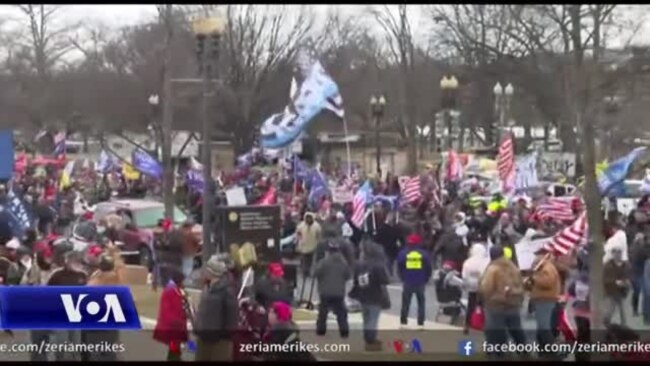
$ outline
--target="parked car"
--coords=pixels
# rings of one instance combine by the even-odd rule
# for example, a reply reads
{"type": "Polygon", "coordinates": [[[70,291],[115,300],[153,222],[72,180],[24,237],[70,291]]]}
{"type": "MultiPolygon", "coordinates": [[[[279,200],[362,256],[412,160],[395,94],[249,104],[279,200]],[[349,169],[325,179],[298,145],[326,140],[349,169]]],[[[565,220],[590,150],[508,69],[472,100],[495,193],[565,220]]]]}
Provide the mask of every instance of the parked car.
{"type": "MultiPolygon", "coordinates": [[[[116,244],[120,245],[122,254],[126,256],[127,261],[132,258],[137,258],[136,263],[146,266],[150,265],[152,261],[153,228],[157,227],[159,221],[164,218],[164,207],[163,203],[156,201],[144,199],[119,199],[98,203],[95,208],[94,221],[98,222],[109,215],[114,214],[121,216],[123,223],[118,229],[120,242],[116,244]],[[136,230],[129,230],[129,223],[133,224],[132,227],[136,230]]],[[[174,210],[174,225],[178,227],[188,220],[187,215],[179,208],[175,205],[174,210]]],[[[201,239],[202,225],[195,225],[193,232],[201,239]]]]}

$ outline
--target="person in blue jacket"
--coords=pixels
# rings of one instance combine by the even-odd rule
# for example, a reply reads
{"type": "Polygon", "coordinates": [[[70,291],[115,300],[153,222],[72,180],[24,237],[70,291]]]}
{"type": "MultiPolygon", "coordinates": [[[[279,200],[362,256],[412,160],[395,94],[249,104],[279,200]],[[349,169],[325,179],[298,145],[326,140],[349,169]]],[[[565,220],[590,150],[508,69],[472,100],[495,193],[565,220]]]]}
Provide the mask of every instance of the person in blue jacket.
{"type": "Polygon", "coordinates": [[[406,327],[412,295],[416,295],[418,310],[417,322],[420,329],[424,329],[425,311],[425,286],[429,280],[432,274],[432,269],[430,257],[422,246],[422,238],[416,234],[410,234],[406,240],[407,246],[400,251],[397,260],[400,278],[403,284],[401,312],[401,328],[406,327]]]}

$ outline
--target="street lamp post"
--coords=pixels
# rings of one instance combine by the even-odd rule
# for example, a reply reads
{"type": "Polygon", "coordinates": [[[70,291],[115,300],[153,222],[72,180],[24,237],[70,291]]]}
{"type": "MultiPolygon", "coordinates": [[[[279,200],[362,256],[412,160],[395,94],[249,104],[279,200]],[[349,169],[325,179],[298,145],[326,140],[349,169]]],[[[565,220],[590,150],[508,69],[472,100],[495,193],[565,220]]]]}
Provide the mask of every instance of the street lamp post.
{"type": "Polygon", "coordinates": [[[160,132],[156,125],[156,121],[155,121],[157,109],[159,105],[160,100],[158,94],[153,94],[148,97],[148,102],[151,107],[151,118],[152,118],[151,122],[148,126],[149,131],[154,138],[154,145],[156,157],[158,160],[159,147],[161,136],[160,132]]]}
{"type": "Polygon", "coordinates": [[[370,104],[372,115],[375,120],[375,126],[376,160],[376,170],[379,177],[381,177],[381,149],[380,134],[381,120],[384,114],[385,107],[386,103],[386,99],[383,94],[378,97],[372,95],[370,99],[370,104]]]}
{"type": "Polygon", "coordinates": [[[454,75],[449,77],[445,76],[441,79],[440,83],[442,102],[443,116],[445,119],[445,126],[447,130],[446,146],[447,150],[452,149],[452,117],[450,112],[455,106],[455,93],[458,87],[458,81],[454,75]]]}
{"type": "MultiPolygon", "coordinates": [[[[498,116],[498,126],[497,131],[499,131],[506,128],[506,120],[507,114],[509,114],[512,97],[514,93],[514,88],[511,83],[508,83],[505,88],[498,82],[494,85],[493,91],[495,98],[495,111],[498,116]]],[[[496,136],[497,144],[499,136],[496,136]]]]}
{"type": "Polygon", "coordinates": [[[204,184],[202,204],[203,230],[203,240],[202,259],[204,265],[216,251],[216,247],[212,239],[212,232],[213,186],[211,183],[212,178],[211,155],[211,130],[208,118],[208,99],[210,90],[210,86],[213,72],[218,78],[217,68],[221,35],[225,26],[224,20],[219,17],[213,17],[196,20],[192,23],[193,32],[196,38],[197,46],[196,54],[199,67],[199,72],[203,81],[202,104],[201,112],[203,149],[202,150],[203,176],[204,184]],[[210,48],[210,53],[206,52],[206,48],[210,48]]]}

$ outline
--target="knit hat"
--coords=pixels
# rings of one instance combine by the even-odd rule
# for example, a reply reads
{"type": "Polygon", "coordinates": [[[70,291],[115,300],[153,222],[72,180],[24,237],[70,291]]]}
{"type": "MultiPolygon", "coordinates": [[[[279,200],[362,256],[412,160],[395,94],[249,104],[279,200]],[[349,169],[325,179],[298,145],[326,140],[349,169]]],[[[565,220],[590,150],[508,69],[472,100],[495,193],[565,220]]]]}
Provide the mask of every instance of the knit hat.
{"type": "Polygon", "coordinates": [[[273,262],[268,265],[268,271],[270,276],[276,278],[280,278],[284,277],[284,272],[282,264],[278,262],[273,262]]]}
{"type": "Polygon", "coordinates": [[[416,234],[410,234],[406,239],[407,244],[410,245],[418,245],[422,243],[422,239],[420,235],[416,234]]]}
{"type": "Polygon", "coordinates": [[[215,255],[213,255],[208,261],[205,266],[205,271],[207,275],[214,277],[221,277],[227,272],[227,268],[226,264],[215,255]]]}
{"type": "Polygon", "coordinates": [[[291,307],[287,304],[283,302],[277,301],[272,304],[272,309],[276,316],[279,321],[284,322],[288,322],[292,320],[292,311],[291,307]]]}
{"type": "Polygon", "coordinates": [[[497,245],[493,246],[489,249],[490,258],[491,260],[495,260],[500,258],[504,256],[504,251],[502,247],[500,246],[495,246],[497,245]]]}

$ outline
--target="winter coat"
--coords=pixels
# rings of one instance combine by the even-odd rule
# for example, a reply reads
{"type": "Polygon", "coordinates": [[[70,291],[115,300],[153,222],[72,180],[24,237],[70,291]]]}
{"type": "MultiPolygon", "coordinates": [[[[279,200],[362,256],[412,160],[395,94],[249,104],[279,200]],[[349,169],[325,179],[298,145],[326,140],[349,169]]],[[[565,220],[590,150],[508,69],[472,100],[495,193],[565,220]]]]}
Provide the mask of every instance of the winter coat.
{"type": "MultiPolygon", "coordinates": [[[[320,225],[315,220],[311,225],[307,225],[303,220],[298,226],[296,230],[296,234],[298,235],[298,244],[297,251],[302,254],[308,254],[313,253],[316,249],[318,244],[321,240],[322,236],[322,230],[320,225]]],[[[308,213],[304,216],[312,215],[308,213]]]]}
{"type": "MultiPolygon", "coordinates": [[[[556,300],[562,292],[560,274],[551,260],[545,259],[543,263],[538,270],[533,273],[532,277],[533,283],[530,295],[531,300],[556,300]]],[[[537,265],[542,258],[543,257],[538,256],[531,266],[535,269],[537,265]]]]}
{"type": "Polygon", "coordinates": [[[238,309],[237,300],[231,286],[231,281],[229,276],[223,276],[203,291],[196,316],[196,327],[194,331],[198,338],[206,342],[215,342],[224,339],[229,339],[236,327],[238,316],[238,309]]]}
{"type": "Polygon", "coordinates": [[[395,258],[399,251],[399,244],[401,233],[398,228],[388,224],[382,224],[378,226],[377,236],[376,234],[373,240],[382,246],[385,254],[391,258],[395,258]]]}
{"type": "Polygon", "coordinates": [[[279,301],[284,303],[291,304],[293,297],[292,289],[286,281],[282,278],[275,278],[266,276],[255,283],[255,298],[257,302],[266,308],[275,302],[279,301]]]}
{"type": "Polygon", "coordinates": [[[628,249],[627,236],[623,230],[618,230],[609,238],[604,246],[604,253],[603,263],[607,263],[611,259],[612,255],[611,253],[613,249],[618,249],[622,251],[622,257],[623,261],[628,262],[628,249]]]}
{"type": "Polygon", "coordinates": [[[456,263],[460,266],[465,260],[467,257],[467,248],[464,244],[462,238],[456,234],[455,230],[451,230],[444,233],[438,241],[432,255],[435,256],[440,255],[442,262],[449,261],[456,263]]]}
{"type": "Polygon", "coordinates": [[[107,249],[107,254],[111,256],[113,260],[114,266],[113,270],[107,271],[95,271],[90,277],[88,281],[88,286],[111,286],[124,284],[122,283],[125,278],[125,265],[118,248],[114,246],[112,246],[107,249]]]}
{"type": "Polygon", "coordinates": [[[318,281],[318,288],[320,297],[344,297],[345,295],[346,282],[351,278],[352,272],[349,265],[341,253],[335,252],[329,254],[324,258],[317,262],[314,273],[315,277],[318,281]]]}
{"type": "Polygon", "coordinates": [[[398,255],[397,262],[397,266],[400,278],[405,286],[416,287],[424,286],[429,280],[432,274],[432,268],[430,256],[428,254],[420,245],[411,245],[402,249],[398,255]]]}
{"type": "Polygon", "coordinates": [[[385,257],[382,248],[376,244],[372,243],[367,243],[364,248],[364,258],[354,266],[353,287],[353,291],[357,290],[356,297],[363,305],[377,305],[385,308],[391,302],[387,297],[386,286],[389,282],[388,275],[385,264],[385,257]]]}
{"type": "MultiPolygon", "coordinates": [[[[175,284],[171,283],[166,286],[161,295],[157,320],[153,335],[153,339],[167,345],[174,343],[178,344],[187,342],[188,338],[187,319],[186,313],[183,304],[183,297],[178,287],[175,284]]],[[[215,316],[220,316],[215,312],[215,316]]]]}
{"type": "Polygon", "coordinates": [[[486,309],[497,310],[508,310],[520,308],[524,298],[523,281],[519,268],[515,266],[512,262],[504,257],[501,257],[491,262],[486,269],[479,283],[479,293],[486,309]],[[507,286],[508,291],[505,290],[507,286]]]}
{"type": "Polygon", "coordinates": [[[605,294],[606,296],[617,299],[623,299],[626,297],[629,290],[629,281],[631,277],[631,269],[629,263],[625,262],[616,263],[614,260],[610,260],[603,266],[603,279],[605,294]],[[616,281],[622,281],[626,284],[623,286],[616,285],[616,281]]]}
{"type": "Polygon", "coordinates": [[[470,250],[470,257],[463,263],[462,271],[463,287],[468,292],[477,292],[479,287],[480,278],[489,264],[490,260],[487,254],[486,247],[482,244],[474,244],[470,250]]]}

